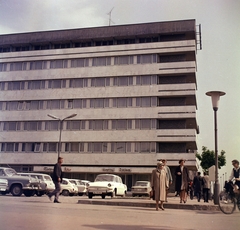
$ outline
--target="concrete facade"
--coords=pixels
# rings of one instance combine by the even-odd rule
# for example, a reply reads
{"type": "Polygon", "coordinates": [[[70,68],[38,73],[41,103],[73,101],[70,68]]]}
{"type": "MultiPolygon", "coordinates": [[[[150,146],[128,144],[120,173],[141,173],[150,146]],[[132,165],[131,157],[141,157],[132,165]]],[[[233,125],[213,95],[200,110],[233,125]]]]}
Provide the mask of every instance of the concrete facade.
{"type": "Polygon", "coordinates": [[[199,131],[196,119],[197,104],[196,99],[196,41],[195,20],[184,20],[186,21],[163,22],[57,31],[36,32],[20,34],[0,35],[0,160],[1,165],[9,165],[21,171],[34,171],[49,172],[56,161],[58,148],[59,130],[59,124],[46,115],[51,114],[62,119],[76,112],[76,117],[63,122],[63,128],[61,140],[61,154],[64,158],[64,170],[67,176],[92,180],[96,174],[106,172],[121,175],[125,183],[130,187],[137,179],[150,179],[150,174],[158,159],[166,158],[173,172],[180,158],[187,159],[186,164],[192,171],[196,169],[195,153],[197,149],[196,139],[199,131]]]}

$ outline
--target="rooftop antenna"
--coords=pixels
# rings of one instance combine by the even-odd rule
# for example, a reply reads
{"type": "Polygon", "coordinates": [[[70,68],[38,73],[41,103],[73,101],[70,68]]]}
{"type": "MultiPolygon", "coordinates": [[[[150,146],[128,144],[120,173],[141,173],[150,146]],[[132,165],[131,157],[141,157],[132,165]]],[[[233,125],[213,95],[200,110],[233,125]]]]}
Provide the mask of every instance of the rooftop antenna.
{"type": "Polygon", "coordinates": [[[114,23],[111,19],[111,15],[112,11],[114,8],[114,7],[109,11],[111,12],[107,13],[109,16],[109,26],[111,26],[111,22],[114,23]]]}

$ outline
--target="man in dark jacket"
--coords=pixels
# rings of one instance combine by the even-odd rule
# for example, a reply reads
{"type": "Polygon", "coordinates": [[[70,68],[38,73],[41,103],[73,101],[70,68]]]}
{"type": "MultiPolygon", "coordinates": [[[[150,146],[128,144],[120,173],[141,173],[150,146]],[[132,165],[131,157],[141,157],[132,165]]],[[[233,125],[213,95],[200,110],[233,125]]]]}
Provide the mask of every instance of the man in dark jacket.
{"type": "Polygon", "coordinates": [[[58,163],[57,163],[54,165],[54,169],[52,178],[55,185],[55,190],[47,195],[51,201],[51,197],[54,196],[55,196],[54,203],[61,203],[58,200],[61,188],[60,184],[62,181],[62,172],[61,165],[63,162],[63,158],[61,157],[58,158],[58,163]]]}
{"type": "Polygon", "coordinates": [[[193,182],[194,192],[198,200],[198,202],[200,202],[201,196],[201,194],[203,182],[201,175],[201,174],[199,171],[196,176],[194,178],[193,182]]]}

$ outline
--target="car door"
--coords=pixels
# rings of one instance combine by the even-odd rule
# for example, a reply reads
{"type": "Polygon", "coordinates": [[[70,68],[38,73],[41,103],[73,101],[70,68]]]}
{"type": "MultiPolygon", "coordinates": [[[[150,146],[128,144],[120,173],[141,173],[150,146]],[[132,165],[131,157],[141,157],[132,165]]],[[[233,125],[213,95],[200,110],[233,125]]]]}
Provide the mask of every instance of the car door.
{"type": "Polygon", "coordinates": [[[117,183],[117,188],[118,186],[117,191],[118,195],[123,195],[124,193],[124,186],[120,177],[116,177],[117,183]]]}

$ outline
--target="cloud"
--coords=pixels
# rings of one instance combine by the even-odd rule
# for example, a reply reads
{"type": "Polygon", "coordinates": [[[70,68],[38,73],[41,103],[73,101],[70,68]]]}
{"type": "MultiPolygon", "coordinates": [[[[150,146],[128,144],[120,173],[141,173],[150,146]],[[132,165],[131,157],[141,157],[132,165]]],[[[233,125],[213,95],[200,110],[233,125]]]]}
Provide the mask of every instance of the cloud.
{"type": "Polygon", "coordinates": [[[67,0],[45,0],[41,1],[25,0],[17,1],[11,0],[1,2],[0,7],[0,22],[1,34],[6,33],[25,32],[34,31],[55,30],[62,29],[77,28],[99,26],[107,25],[108,21],[108,15],[101,10],[101,4],[99,11],[99,6],[100,2],[91,1],[87,0],[67,0]]]}

